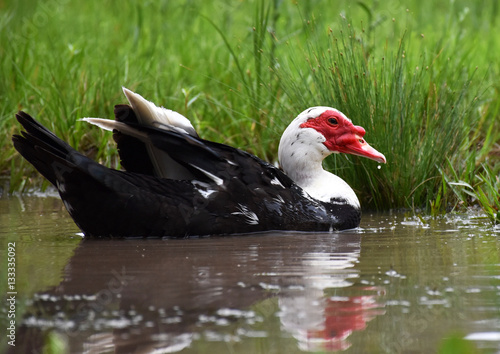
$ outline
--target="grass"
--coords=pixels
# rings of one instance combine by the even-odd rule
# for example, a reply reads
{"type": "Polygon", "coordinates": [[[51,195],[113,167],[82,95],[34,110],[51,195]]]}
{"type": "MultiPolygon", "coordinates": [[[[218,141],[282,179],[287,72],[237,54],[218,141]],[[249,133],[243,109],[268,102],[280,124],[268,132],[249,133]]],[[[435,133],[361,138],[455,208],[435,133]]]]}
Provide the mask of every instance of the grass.
{"type": "Polygon", "coordinates": [[[498,222],[499,189],[498,177],[500,129],[499,77],[500,65],[495,55],[500,49],[498,5],[494,2],[476,4],[461,0],[444,3],[410,0],[403,5],[373,1],[312,1],[297,3],[274,1],[176,3],[167,1],[149,2],[88,1],[81,3],[58,0],[38,1],[34,7],[29,0],[0,2],[0,70],[0,173],[10,178],[10,191],[21,191],[40,187],[39,175],[13,151],[9,137],[19,129],[13,118],[17,110],[24,109],[78,149],[109,166],[119,167],[116,150],[108,135],[76,120],[86,116],[111,117],[113,105],[125,102],[119,87],[123,85],[164,106],[176,110],[192,119],[203,137],[240,147],[270,161],[276,161],[279,136],[290,120],[309,106],[326,105],[338,108],[367,130],[366,139],[387,157],[388,164],[380,167],[372,161],[350,156],[335,156],[328,159],[327,166],[354,187],[365,208],[424,208],[436,214],[476,204],[481,206],[493,222],[498,222]]]}
{"type": "Polygon", "coordinates": [[[438,181],[432,178],[450,150],[455,151],[470,132],[462,122],[473,106],[467,98],[471,78],[466,69],[459,72],[447,65],[434,64],[436,57],[426,58],[425,52],[416,49],[420,54],[416,65],[409,63],[413,51],[403,33],[392,48],[384,48],[380,54],[370,51],[363,34],[359,34],[347,20],[343,20],[342,30],[339,37],[331,35],[324,48],[318,50],[318,40],[310,51],[312,76],[312,84],[307,86],[308,77],[297,85],[294,81],[292,94],[301,104],[319,96],[322,101],[333,101],[339,109],[345,112],[356,122],[367,128],[369,141],[373,141],[379,150],[387,152],[388,166],[378,170],[374,164],[363,160],[339,158],[334,167],[339,173],[345,174],[348,180],[356,180],[357,176],[360,184],[355,186],[366,195],[371,195],[374,205],[384,207],[395,207],[403,205],[422,205],[425,200],[434,195],[438,181]],[[370,193],[375,189],[382,193],[370,193]]]}

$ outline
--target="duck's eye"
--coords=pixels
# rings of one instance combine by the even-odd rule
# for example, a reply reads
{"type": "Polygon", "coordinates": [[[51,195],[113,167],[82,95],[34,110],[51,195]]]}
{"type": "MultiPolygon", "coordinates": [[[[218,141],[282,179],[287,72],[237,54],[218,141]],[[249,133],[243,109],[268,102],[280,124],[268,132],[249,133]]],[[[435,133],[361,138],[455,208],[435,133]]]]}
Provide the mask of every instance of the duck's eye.
{"type": "Polygon", "coordinates": [[[333,125],[337,125],[338,123],[337,119],[335,118],[329,118],[328,121],[329,124],[333,125]]]}

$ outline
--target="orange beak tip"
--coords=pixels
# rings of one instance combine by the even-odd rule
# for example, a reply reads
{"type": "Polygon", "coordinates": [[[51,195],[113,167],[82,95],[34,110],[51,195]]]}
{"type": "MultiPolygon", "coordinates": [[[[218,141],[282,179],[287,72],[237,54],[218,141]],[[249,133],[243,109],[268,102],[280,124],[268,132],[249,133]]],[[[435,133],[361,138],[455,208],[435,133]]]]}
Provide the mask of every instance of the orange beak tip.
{"type": "Polygon", "coordinates": [[[360,155],[381,163],[386,163],[386,159],[384,155],[375,149],[370,146],[371,145],[366,144],[362,149],[363,152],[360,155]]]}

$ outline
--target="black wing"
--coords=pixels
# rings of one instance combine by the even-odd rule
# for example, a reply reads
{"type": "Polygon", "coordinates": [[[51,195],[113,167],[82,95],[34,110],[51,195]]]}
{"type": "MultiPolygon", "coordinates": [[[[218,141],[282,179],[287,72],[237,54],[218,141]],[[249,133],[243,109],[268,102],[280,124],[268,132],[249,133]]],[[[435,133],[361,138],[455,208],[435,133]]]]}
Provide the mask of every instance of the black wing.
{"type": "Polygon", "coordinates": [[[343,206],[325,203],[312,199],[279,169],[246,152],[221,144],[211,142],[186,134],[148,127],[130,123],[133,128],[141,132],[146,143],[168,153],[176,162],[198,178],[187,180],[176,180],[160,178],[145,174],[113,170],[101,165],[79,153],[25,113],[21,112],[16,116],[26,131],[13,137],[14,147],[53,184],[57,187],[66,207],[76,223],[87,236],[176,236],[243,233],[272,230],[324,231],[354,227],[359,223],[359,211],[348,210],[343,206]]]}

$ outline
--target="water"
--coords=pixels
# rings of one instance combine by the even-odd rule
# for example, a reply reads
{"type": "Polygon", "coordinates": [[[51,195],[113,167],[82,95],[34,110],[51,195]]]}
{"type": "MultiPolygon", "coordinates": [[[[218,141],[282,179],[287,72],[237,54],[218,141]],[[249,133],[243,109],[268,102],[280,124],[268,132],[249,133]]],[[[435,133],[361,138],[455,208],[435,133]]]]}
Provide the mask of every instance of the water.
{"type": "MultiPolygon", "coordinates": [[[[400,214],[365,214],[359,230],[329,234],[273,233],[232,237],[217,237],[180,240],[83,240],[57,197],[0,198],[0,253],[5,256],[8,242],[16,242],[16,347],[7,346],[3,332],[0,349],[12,352],[38,352],[54,348],[62,352],[118,352],[291,353],[305,351],[332,351],[343,350],[347,353],[408,353],[456,352],[456,348],[488,353],[500,351],[500,263],[499,240],[500,232],[475,214],[447,216],[439,219],[410,217],[400,214]]],[[[7,275],[2,271],[0,290],[7,295],[7,275]]],[[[7,310],[2,307],[0,332],[5,331],[7,310]]]]}

